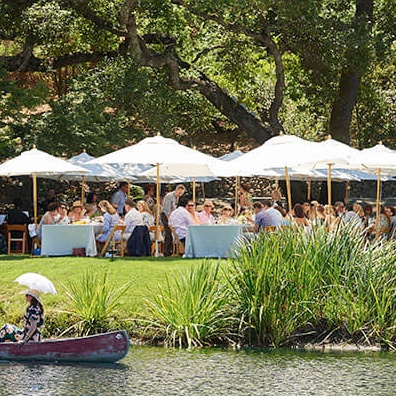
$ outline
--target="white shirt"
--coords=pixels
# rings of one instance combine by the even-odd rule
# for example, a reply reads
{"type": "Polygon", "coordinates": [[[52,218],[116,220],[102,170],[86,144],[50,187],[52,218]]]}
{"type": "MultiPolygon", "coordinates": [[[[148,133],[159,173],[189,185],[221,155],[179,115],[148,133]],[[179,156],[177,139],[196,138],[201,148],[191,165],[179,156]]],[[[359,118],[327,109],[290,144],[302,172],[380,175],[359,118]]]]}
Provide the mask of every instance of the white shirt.
{"type": "Polygon", "coordinates": [[[143,221],[143,214],[134,208],[133,208],[127,212],[124,218],[124,225],[126,226],[125,233],[131,234],[136,225],[141,225],[143,221]]]}
{"type": "Polygon", "coordinates": [[[174,210],[171,214],[169,218],[169,225],[174,227],[174,229],[179,238],[180,239],[185,239],[188,233],[188,226],[194,224],[193,220],[190,214],[185,207],[179,207],[174,210]]]}

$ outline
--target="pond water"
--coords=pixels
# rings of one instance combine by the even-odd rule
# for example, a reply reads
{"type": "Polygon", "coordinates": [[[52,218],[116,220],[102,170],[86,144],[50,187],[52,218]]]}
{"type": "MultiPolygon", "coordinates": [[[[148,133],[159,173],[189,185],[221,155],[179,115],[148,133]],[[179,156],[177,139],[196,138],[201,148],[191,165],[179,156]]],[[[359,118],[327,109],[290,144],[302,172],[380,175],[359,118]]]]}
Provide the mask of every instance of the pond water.
{"type": "Polygon", "coordinates": [[[264,351],[250,350],[236,351],[211,349],[190,351],[143,347],[132,347],[127,357],[117,364],[63,365],[0,362],[0,395],[43,395],[47,396],[58,395],[214,395],[333,395],[394,395],[396,387],[396,355],[392,353],[332,353],[281,351],[264,351]]]}

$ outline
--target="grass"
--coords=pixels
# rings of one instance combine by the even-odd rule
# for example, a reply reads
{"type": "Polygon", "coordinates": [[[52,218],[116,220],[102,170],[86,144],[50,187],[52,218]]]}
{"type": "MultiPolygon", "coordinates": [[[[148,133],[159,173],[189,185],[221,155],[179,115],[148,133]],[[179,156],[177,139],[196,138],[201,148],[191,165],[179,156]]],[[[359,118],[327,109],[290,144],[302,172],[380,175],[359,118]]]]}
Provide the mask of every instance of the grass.
{"type": "Polygon", "coordinates": [[[129,258],[112,260],[92,258],[56,258],[0,257],[0,322],[18,323],[23,314],[24,300],[18,292],[25,289],[12,281],[24,272],[36,272],[46,276],[54,282],[58,295],[43,295],[46,312],[46,335],[58,335],[77,323],[83,323],[84,331],[109,330],[113,328],[125,328],[131,336],[140,339],[163,340],[171,345],[193,346],[210,345],[220,342],[259,346],[290,346],[307,342],[355,342],[368,344],[377,343],[396,350],[396,242],[379,242],[368,244],[353,230],[347,228],[331,234],[321,227],[308,234],[289,227],[280,233],[262,234],[238,250],[235,257],[229,260],[206,260],[193,260],[162,258],[129,258]],[[118,291],[129,281],[129,285],[118,297],[118,291]],[[79,301],[73,308],[73,300],[79,301]]]}
{"type": "Polygon", "coordinates": [[[173,346],[186,346],[190,348],[194,346],[212,345],[217,342],[224,343],[232,333],[235,320],[232,316],[232,311],[229,306],[228,296],[229,292],[220,278],[219,264],[203,263],[189,270],[187,274],[182,273],[173,281],[166,275],[167,282],[165,287],[161,289],[159,294],[148,300],[148,305],[150,309],[151,323],[151,328],[163,331],[166,344],[173,346]]]}
{"type": "Polygon", "coordinates": [[[36,258],[13,256],[0,256],[0,271],[1,275],[0,282],[0,323],[9,322],[15,323],[20,321],[24,312],[25,300],[19,293],[27,288],[12,281],[25,272],[34,272],[42,274],[52,280],[58,292],[56,296],[48,294],[41,295],[45,307],[47,320],[46,328],[52,332],[57,334],[57,327],[63,323],[49,323],[50,316],[58,316],[60,322],[65,321],[63,328],[58,331],[64,330],[71,325],[72,318],[60,312],[72,310],[72,302],[68,296],[65,285],[71,282],[76,283],[81,282],[87,270],[93,269],[95,273],[102,274],[107,273],[107,282],[117,289],[122,287],[127,282],[131,282],[130,286],[120,298],[120,305],[114,308],[113,317],[117,320],[124,322],[136,317],[147,314],[147,307],[144,301],[157,293],[161,285],[165,286],[167,274],[185,272],[192,266],[202,261],[194,260],[163,258],[159,259],[151,258],[134,258],[116,259],[112,261],[107,259],[71,257],[47,258],[36,258]]]}

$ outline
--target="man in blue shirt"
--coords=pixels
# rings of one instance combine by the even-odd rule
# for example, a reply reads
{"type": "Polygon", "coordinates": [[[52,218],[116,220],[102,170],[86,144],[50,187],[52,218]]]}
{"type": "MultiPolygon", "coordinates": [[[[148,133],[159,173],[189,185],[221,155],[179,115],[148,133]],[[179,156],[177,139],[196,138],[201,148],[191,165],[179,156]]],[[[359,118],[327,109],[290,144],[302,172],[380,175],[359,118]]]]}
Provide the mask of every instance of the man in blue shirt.
{"type": "Polygon", "coordinates": [[[119,215],[123,217],[123,214],[125,202],[127,198],[128,187],[128,183],[126,182],[120,182],[119,186],[119,190],[114,194],[111,201],[112,205],[116,208],[119,215]]]}
{"type": "Polygon", "coordinates": [[[262,202],[262,210],[255,214],[255,232],[259,232],[265,229],[265,227],[278,227],[282,226],[283,222],[282,216],[280,212],[272,207],[272,203],[269,199],[262,202]]]}

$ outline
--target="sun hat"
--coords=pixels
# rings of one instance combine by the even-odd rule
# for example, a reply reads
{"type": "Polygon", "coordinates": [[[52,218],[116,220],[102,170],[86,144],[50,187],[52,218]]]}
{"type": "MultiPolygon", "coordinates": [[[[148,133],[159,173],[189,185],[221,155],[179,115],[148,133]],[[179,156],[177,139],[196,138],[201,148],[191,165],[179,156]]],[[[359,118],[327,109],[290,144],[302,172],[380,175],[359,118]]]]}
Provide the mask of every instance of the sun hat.
{"type": "Polygon", "coordinates": [[[213,203],[211,203],[213,202],[209,200],[205,200],[203,204],[203,206],[209,206],[214,207],[213,203]]]}
{"type": "Polygon", "coordinates": [[[42,303],[42,302],[40,298],[40,292],[38,290],[34,289],[30,289],[20,292],[20,294],[29,295],[32,297],[34,297],[41,305],[42,303]]]}
{"type": "Polygon", "coordinates": [[[74,207],[79,207],[83,208],[83,206],[80,200],[76,201],[75,201],[71,207],[71,209],[76,208],[74,207]]]}

